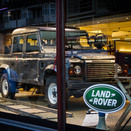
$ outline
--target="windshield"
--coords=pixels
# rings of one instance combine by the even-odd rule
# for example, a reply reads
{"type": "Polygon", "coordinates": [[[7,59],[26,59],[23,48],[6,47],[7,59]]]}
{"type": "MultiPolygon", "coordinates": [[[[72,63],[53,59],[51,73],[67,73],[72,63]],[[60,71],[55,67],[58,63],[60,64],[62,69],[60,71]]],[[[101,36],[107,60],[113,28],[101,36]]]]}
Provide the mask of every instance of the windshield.
{"type": "Polygon", "coordinates": [[[90,46],[88,45],[87,34],[86,32],[77,31],[75,32],[66,32],[66,41],[65,48],[66,50],[73,49],[87,49],[88,47],[88,50],[90,46]]]}
{"type": "MultiPolygon", "coordinates": [[[[75,32],[71,31],[66,31],[65,34],[66,38],[65,36],[65,50],[78,49],[86,49],[88,48],[89,50],[90,46],[88,45],[87,34],[87,33],[83,31],[73,31],[75,32]]],[[[41,42],[45,49],[46,46],[56,46],[56,32],[54,31],[40,31],[41,42]]]]}

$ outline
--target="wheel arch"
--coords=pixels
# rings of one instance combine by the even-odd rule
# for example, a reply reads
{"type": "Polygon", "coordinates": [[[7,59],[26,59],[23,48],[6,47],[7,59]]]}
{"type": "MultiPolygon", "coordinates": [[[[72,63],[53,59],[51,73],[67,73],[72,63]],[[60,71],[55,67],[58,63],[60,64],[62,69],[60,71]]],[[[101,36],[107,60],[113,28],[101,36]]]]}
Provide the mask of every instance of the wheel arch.
{"type": "Polygon", "coordinates": [[[44,77],[44,85],[46,81],[46,79],[50,76],[56,76],[57,73],[55,69],[54,70],[54,65],[52,64],[50,65],[49,65],[45,68],[44,77]]]}
{"type": "Polygon", "coordinates": [[[9,66],[10,65],[4,64],[3,63],[0,67],[0,80],[2,76],[4,73],[7,73],[8,79],[13,81],[17,81],[18,79],[18,75],[16,71],[11,69],[9,66]]]}
{"type": "MultiPolygon", "coordinates": [[[[2,84],[2,80],[3,76],[2,78],[3,75],[6,76],[4,75],[6,72],[7,76],[6,75],[9,85],[9,91],[8,98],[9,96],[12,100],[14,98],[16,91],[17,83],[16,78],[17,80],[18,76],[16,72],[17,71],[12,70],[9,66],[10,65],[4,64],[3,63],[0,67],[0,86],[2,84]]],[[[0,91],[2,91],[1,87],[0,87],[0,91]]]]}
{"type": "Polygon", "coordinates": [[[0,67],[0,80],[2,76],[4,73],[8,73],[7,74],[10,79],[10,74],[9,65],[5,64],[2,64],[0,67]]]}
{"type": "Polygon", "coordinates": [[[44,78],[45,80],[50,76],[56,76],[56,72],[55,71],[51,69],[47,69],[44,74],[44,78]]]}

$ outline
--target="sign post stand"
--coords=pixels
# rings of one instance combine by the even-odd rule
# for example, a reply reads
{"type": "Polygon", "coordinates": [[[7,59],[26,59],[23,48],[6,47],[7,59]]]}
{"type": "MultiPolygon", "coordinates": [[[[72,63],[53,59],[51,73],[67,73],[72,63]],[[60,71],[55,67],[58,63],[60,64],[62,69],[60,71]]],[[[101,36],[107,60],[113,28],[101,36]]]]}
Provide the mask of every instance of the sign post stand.
{"type": "Polygon", "coordinates": [[[97,127],[96,125],[96,129],[106,130],[110,130],[109,129],[106,124],[105,117],[105,113],[100,113],[99,111],[99,121],[97,127]]]}

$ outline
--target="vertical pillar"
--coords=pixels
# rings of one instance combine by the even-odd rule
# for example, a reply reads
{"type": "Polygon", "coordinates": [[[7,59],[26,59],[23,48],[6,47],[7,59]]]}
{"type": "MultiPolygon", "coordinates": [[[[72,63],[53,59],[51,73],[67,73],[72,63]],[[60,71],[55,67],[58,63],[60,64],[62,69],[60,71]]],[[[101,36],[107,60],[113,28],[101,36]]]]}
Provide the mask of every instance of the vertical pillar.
{"type": "Polygon", "coordinates": [[[56,32],[57,37],[56,35],[57,45],[57,86],[58,102],[58,131],[65,131],[66,116],[65,115],[65,48],[64,50],[65,46],[64,42],[65,38],[65,16],[64,5],[65,7],[64,2],[64,0],[56,0],[56,30],[57,34],[56,32]]]}

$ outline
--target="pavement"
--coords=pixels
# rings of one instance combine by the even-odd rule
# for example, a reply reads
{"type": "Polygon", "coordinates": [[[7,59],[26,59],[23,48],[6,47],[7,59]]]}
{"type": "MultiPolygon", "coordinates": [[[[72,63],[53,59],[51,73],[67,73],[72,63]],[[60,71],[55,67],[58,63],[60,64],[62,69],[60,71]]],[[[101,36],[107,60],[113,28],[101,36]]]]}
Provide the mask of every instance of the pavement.
{"type": "MultiPolygon", "coordinates": [[[[96,127],[98,123],[98,113],[95,113],[94,115],[94,119],[92,118],[88,118],[89,116],[86,115],[86,113],[89,109],[85,104],[82,97],[80,98],[75,98],[73,97],[69,99],[67,111],[73,113],[73,117],[67,117],[66,120],[67,123],[82,126],[88,126],[93,128],[97,128],[96,127]],[[87,118],[87,119],[85,122],[85,118],[87,118]],[[92,125],[90,124],[91,122],[92,124],[92,125]]],[[[43,105],[45,105],[44,98],[45,97],[40,95],[38,98],[38,95],[32,94],[34,95],[30,94],[33,92],[27,92],[23,91],[25,92],[21,92],[17,94],[16,95],[16,99],[29,102],[36,104],[43,105]]],[[[129,101],[126,101],[126,106],[125,104],[124,108],[119,111],[114,113],[106,114],[106,124],[108,128],[110,131],[114,131],[115,126],[121,116],[129,104],[129,101]]],[[[123,131],[131,131],[131,119],[123,129],[123,131]]],[[[124,125],[131,116],[131,112],[130,112],[125,120],[123,120],[123,122],[122,126],[124,126],[124,125]]],[[[57,117],[56,114],[54,119],[48,119],[52,121],[57,121],[57,117]]],[[[4,111],[5,110],[1,109],[0,110],[0,111],[4,111]]],[[[5,112],[9,112],[7,111],[5,111],[5,112]]],[[[48,118],[50,117],[49,115],[48,118]]]]}

